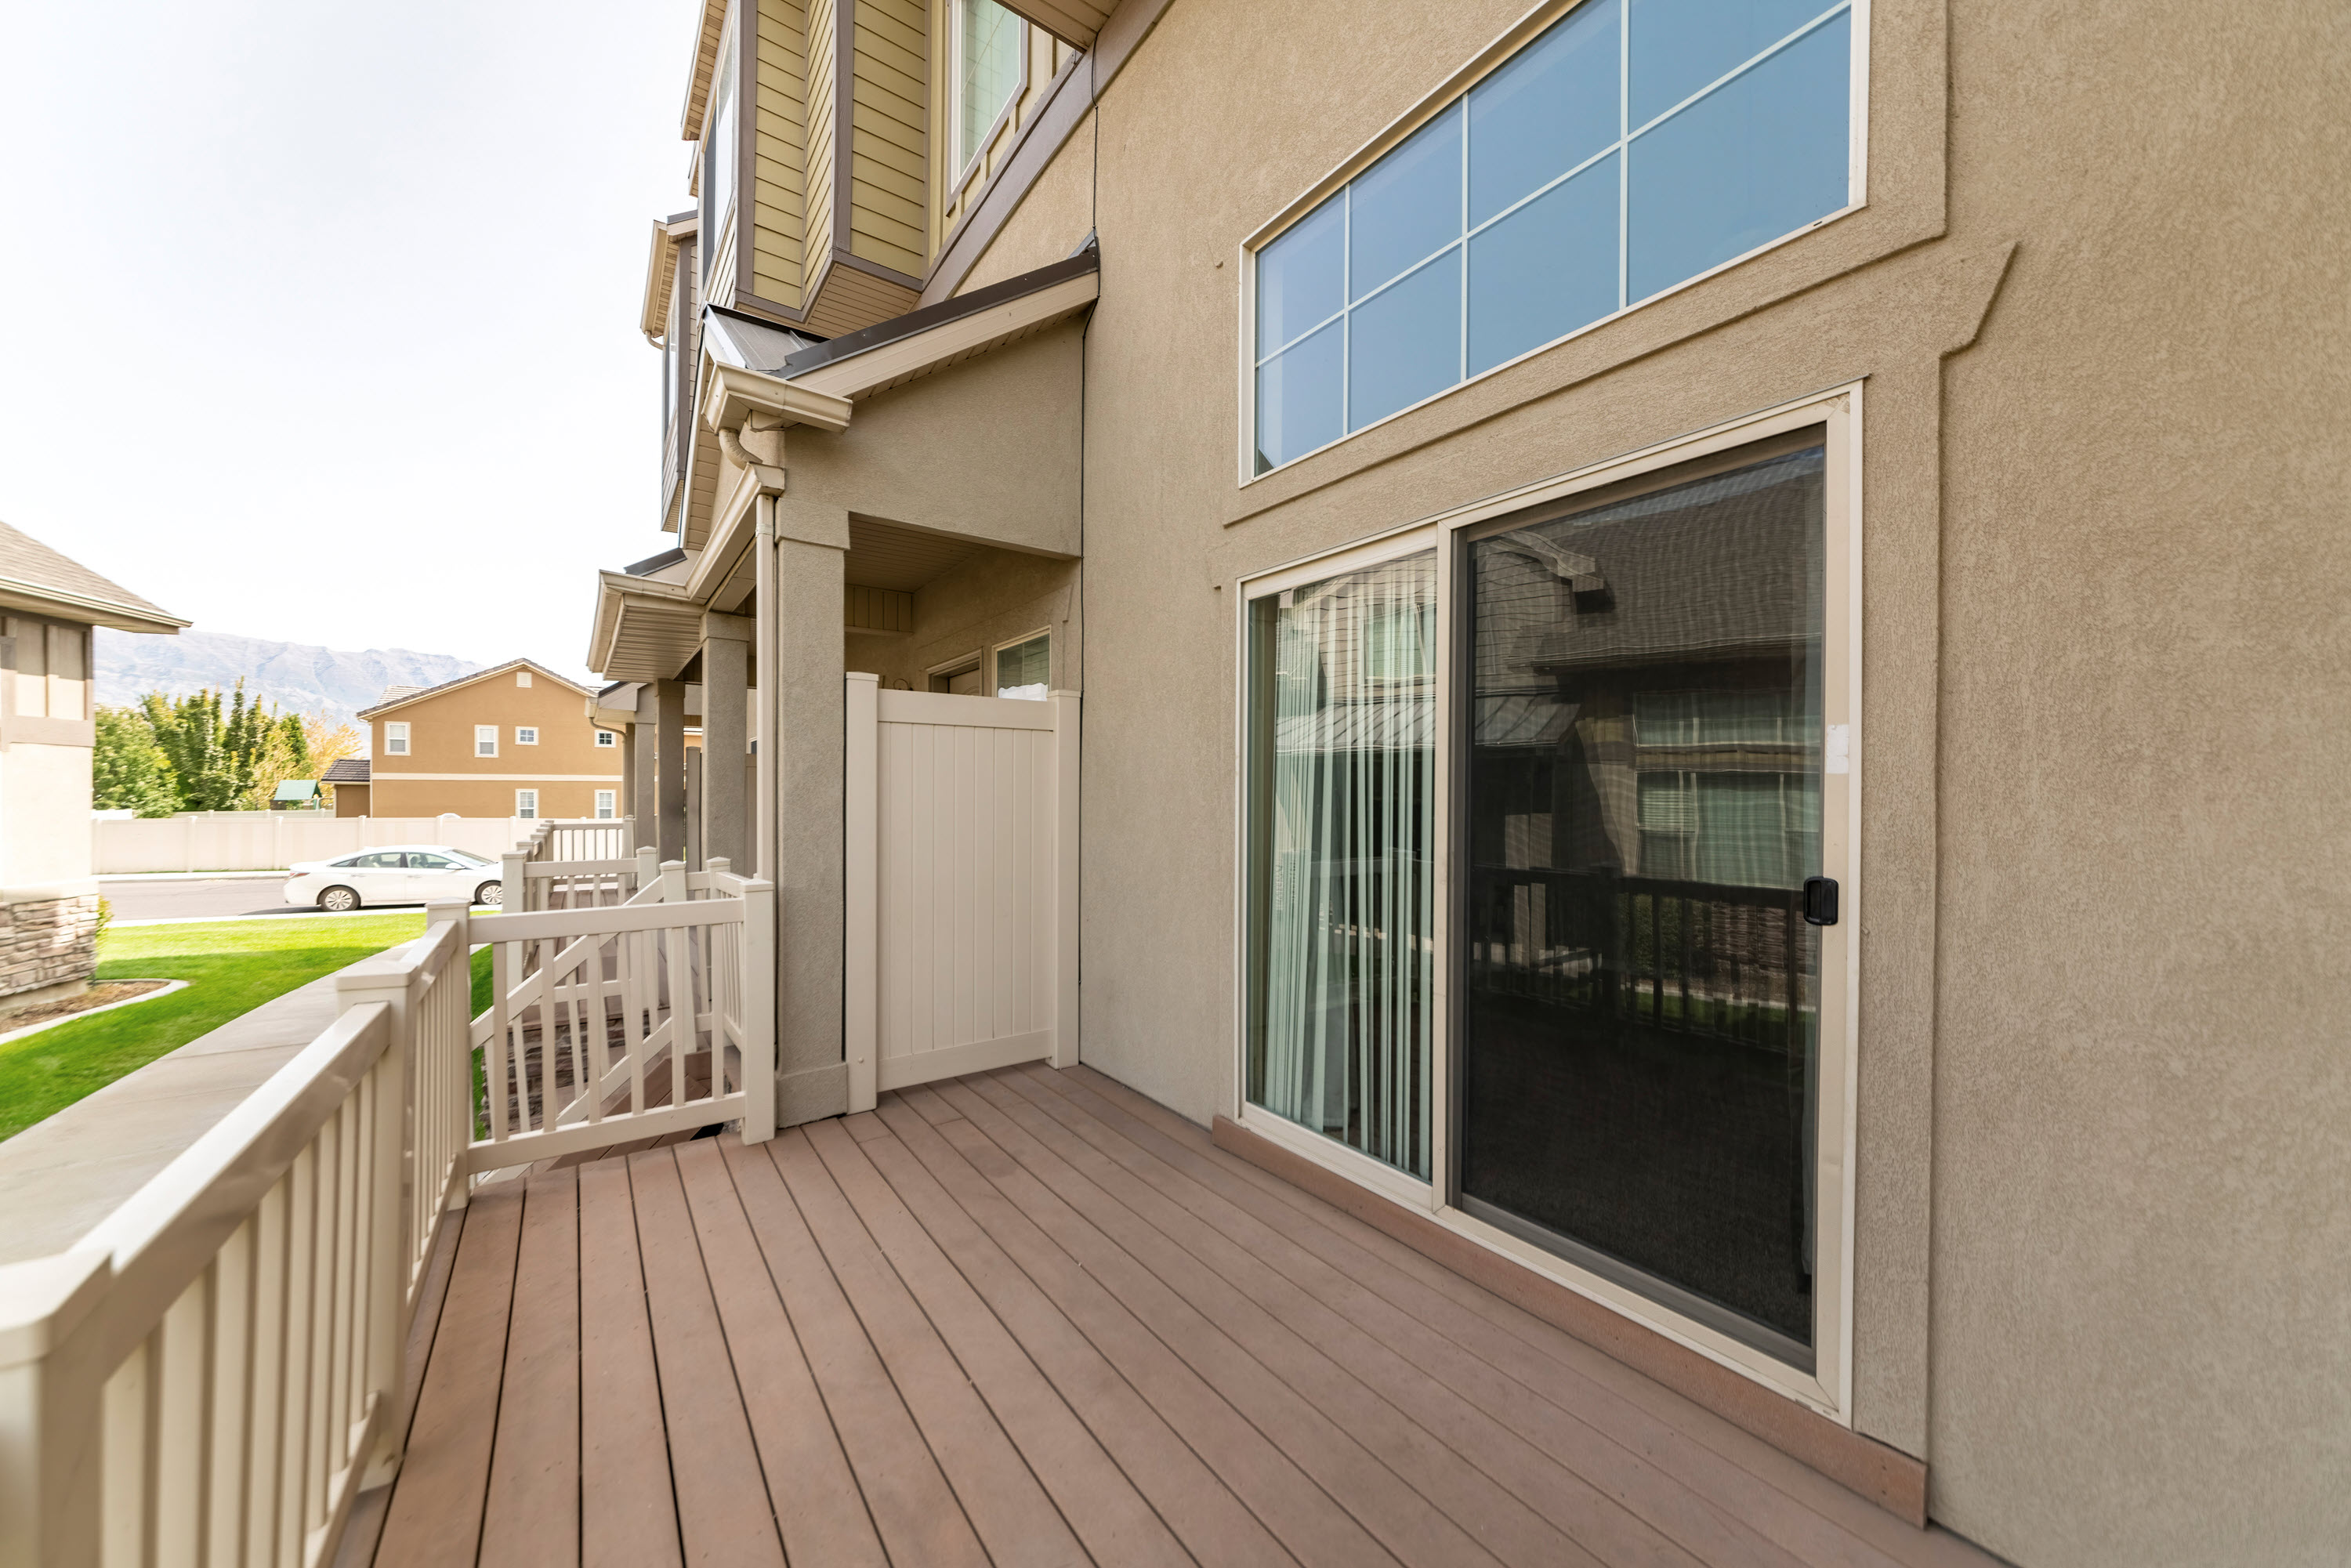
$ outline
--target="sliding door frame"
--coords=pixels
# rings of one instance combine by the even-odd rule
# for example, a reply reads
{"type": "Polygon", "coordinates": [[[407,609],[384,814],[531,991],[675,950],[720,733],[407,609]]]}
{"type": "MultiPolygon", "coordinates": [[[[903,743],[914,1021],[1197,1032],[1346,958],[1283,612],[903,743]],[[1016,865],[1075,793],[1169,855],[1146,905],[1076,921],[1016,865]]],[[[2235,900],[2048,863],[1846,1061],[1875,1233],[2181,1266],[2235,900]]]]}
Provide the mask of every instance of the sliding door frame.
{"type": "Polygon", "coordinates": [[[1397,1202],[1426,1213],[1449,1228],[1849,1427],[1852,1423],[1855,1090],[1859,1032],[1859,934],[1864,909],[1861,870],[1862,382],[1856,381],[1456,508],[1368,540],[1241,580],[1236,597],[1235,1022],[1231,1102],[1248,1129],[1397,1202]],[[1454,858],[1468,753],[1456,736],[1470,679],[1460,603],[1468,540],[1481,526],[1519,512],[1812,427],[1822,428],[1825,443],[1822,873],[1840,883],[1840,922],[1821,929],[1813,1350],[1816,1370],[1806,1372],[1460,1208],[1458,1176],[1458,982],[1462,956],[1455,941],[1466,881],[1454,858]],[[1248,1102],[1250,908],[1250,604],[1271,593],[1433,548],[1437,555],[1437,744],[1432,841],[1437,880],[1430,1031],[1431,1182],[1423,1181],[1248,1102]]]}

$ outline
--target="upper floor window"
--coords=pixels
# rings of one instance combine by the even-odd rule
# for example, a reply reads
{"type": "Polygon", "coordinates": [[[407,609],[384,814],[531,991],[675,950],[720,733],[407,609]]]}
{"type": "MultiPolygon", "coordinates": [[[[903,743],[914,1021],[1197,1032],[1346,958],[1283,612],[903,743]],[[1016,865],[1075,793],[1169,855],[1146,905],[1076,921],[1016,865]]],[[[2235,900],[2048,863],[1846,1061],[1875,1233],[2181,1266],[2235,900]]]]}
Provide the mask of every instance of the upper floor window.
{"type": "Polygon", "coordinates": [[[618,739],[616,732],[605,729],[597,729],[595,733],[594,745],[600,748],[616,747],[618,739]]]}
{"type": "Polygon", "coordinates": [[[515,737],[516,744],[519,746],[536,746],[538,742],[538,731],[537,727],[523,727],[519,726],[516,727],[515,737]]]}
{"type": "Polygon", "coordinates": [[[475,755],[483,758],[496,758],[498,754],[498,727],[493,724],[475,727],[475,755]]]}
{"type": "Polygon", "coordinates": [[[1586,0],[1255,253],[1254,471],[1261,474],[1842,211],[1853,203],[1852,85],[1856,77],[1850,0],[1586,0]]]}
{"type": "Polygon", "coordinates": [[[732,7],[721,37],[701,157],[701,232],[715,242],[701,248],[705,288],[709,281],[708,267],[719,248],[716,242],[735,204],[737,149],[736,44],[732,7]]]}
{"type": "Polygon", "coordinates": [[[408,722],[389,722],[385,723],[385,749],[387,755],[404,756],[410,753],[410,726],[408,722]]]}
{"type": "Polygon", "coordinates": [[[1001,118],[1026,82],[1026,24],[993,0],[956,0],[953,15],[955,169],[962,176],[984,149],[1001,118]]]}

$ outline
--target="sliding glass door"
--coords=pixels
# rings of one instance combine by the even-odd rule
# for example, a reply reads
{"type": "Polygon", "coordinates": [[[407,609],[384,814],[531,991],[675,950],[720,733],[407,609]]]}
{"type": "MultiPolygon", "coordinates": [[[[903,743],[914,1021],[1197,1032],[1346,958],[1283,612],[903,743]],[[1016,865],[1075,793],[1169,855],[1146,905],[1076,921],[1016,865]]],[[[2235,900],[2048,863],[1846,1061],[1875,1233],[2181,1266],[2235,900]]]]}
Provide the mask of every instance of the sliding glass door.
{"type": "Polygon", "coordinates": [[[1458,1137],[1459,1202],[1466,1210],[1802,1370],[1813,1368],[1821,932],[1805,919],[1804,883],[1821,874],[1824,562],[1824,448],[1811,432],[1626,492],[1573,498],[1492,524],[1462,556],[1468,637],[1465,800],[1452,857],[1462,879],[1458,1137]]]}
{"type": "Polygon", "coordinates": [[[1435,889],[1431,848],[1436,777],[1437,562],[1426,550],[1265,595],[1249,604],[1248,716],[1249,887],[1246,1092],[1249,1103],[1425,1181],[1430,1171],[1430,1055],[1435,889]]]}

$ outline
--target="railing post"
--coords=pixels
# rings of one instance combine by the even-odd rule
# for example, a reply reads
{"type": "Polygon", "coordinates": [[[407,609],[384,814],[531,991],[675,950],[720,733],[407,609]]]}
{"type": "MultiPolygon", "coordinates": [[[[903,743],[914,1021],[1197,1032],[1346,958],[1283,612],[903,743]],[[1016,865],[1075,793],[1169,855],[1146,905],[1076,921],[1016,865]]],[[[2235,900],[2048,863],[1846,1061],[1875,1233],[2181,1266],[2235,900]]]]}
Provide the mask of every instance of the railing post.
{"type": "Polygon", "coordinates": [[[109,1369],[97,1364],[99,1335],[89,1313],[112,1281],[111,1255],[100,1247],[0,1266],[0,1563],[96,1568],[101,1555],[103,1392],[109,1369]]]}
{"type": "Polygon", "coordinates": [[[528,908],[528,878],[526,869],[530,858],[525,852],[512,852],[502,856],[502,909],[519,912],[528,908]]]}
{"type": "Polygon", "coordinates": [[[1052,1000],[1053,1009],[1051,1065],[1060,1070],[1076,1066],[1080,1060],[1080,746],[1081,697],[1075,692],[1055,691],[1050,694],[1054,719],[1052,828],[1052,1000]]]}
{"type": "Polygon", "coordinates": [[[879,687],[876,674],[852,672],[845,676],[843,960],[843,1055],[848,1067],[848,1109],[852,1113],[873,1110],[877,1102],[878,1022],[879,752],[879,687]]]}
{"type": "Polygon", "coordinates": [[[631,892],[632,896],[656,885],[660,876],[660,865],[657,848],[651,845],[642,845],[633,852],[636,864],[635,883],[631,892]]]}
{"type": "Polygon", "coordinates": [[[742,1135],[746,1145],[771,1140],[776,1132],[777,1104],[775,885],[770,881],[758,880],[746,883],[737,972],[740,999],[746,1104],[742,1135]]]}

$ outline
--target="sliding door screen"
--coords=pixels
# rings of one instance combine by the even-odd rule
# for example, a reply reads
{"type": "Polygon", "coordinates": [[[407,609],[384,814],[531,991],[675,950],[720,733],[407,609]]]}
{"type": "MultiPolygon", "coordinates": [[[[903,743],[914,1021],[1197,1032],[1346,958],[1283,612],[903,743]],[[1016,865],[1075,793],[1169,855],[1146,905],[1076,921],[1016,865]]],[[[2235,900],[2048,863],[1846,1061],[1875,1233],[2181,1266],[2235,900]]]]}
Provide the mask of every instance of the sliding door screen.
{"type": "Polygon", "coordinates": [[[1250,1103],[1425,1180],[1429,1171],[1429,1057],[1434,900],[1431,852],[1436,683],[1436,561],[1433,550],[1332,577],[1254,601],[1249,623],[1249,937],[1247,1094],[1250,1103]]]}
{"type": "Polygon", "coordinates": [[[1471,654],[1466,801],[1458,1172],[1464,1207],[1802,1368],[1813,1367],[1820,933],[1802,919],[1802,884],[1820,872],[1824,491],[1823,446],[1801,434],[1647,489],[1516,518],[1467,547],[1471,654]]]}

